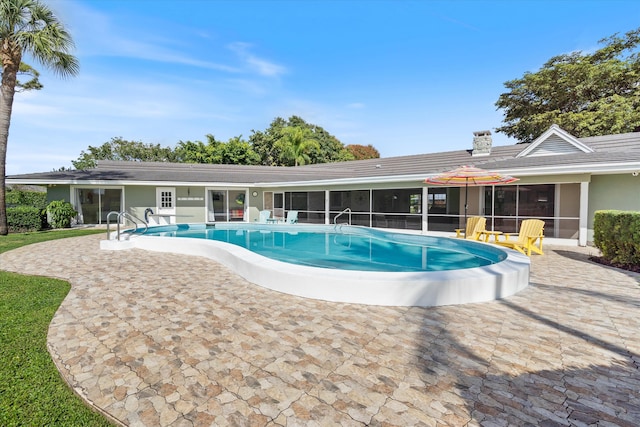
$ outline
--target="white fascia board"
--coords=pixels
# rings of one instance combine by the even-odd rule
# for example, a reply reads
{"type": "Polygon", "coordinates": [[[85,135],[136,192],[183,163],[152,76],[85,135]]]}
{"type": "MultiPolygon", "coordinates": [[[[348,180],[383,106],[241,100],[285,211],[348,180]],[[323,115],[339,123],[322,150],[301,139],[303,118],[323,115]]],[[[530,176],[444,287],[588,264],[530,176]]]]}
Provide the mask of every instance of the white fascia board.
{"type": "Polygon", "coordinates": [[[135,181],[113,180],[46,180],[48,181],[29,179],[6,179],[6,184],[35,185],[45,186],[48,185],[73,185],[110,186],[174,186],[178,187],[183,186],[209,186],[240,187],[244,188],[249,187],[256,187],[255,183],[238,183],[216,182],[194,182],[172,181],[135,181]]]}
{"type": "Polygon", "coordinates": [[[344,178],[320,180],[299,181],[285,182],[259,182],[254,185],[258,187],[293,187],[319,185],[332,185],[355,184],[380,183],[387,183],[413,181],[422,181],[431,174],[427,174],[413,175],[368,177],[354,178],[344,178]]]}
{"type": "Polygon", "coordinates": [[[582,164],[578,165],[532,167],[521,169],[515,169],[505,170],[504,172],[515,177],[522,176],[533,176],[556,175],[565,174],[588,173],[601,173],[605,174],[628,173],[640,170],[640,162],[619,163],[582,164]]]}
{"type": "Polygon", "coordinates": [[[179,181],[124,181],[119,184],[120,185],[152,186],[174,186],[176,187],[193,186],[221,187],[222,186],[227,188],[232,187],[239,187],[243,188],[250,187],[255,187],[255,184],[251,183],[230,183],[226,182],[206,181],[201,182],[179,181]]]}

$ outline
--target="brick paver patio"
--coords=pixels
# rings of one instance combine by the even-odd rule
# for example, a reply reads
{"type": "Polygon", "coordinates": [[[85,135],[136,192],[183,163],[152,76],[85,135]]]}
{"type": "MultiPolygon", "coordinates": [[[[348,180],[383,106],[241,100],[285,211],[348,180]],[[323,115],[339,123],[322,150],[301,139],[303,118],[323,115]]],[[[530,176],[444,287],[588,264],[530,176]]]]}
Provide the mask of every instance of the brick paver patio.
{"type": "Polygon", "coordinates": [[[548,247],[544,256],[532,256],[531,286],[517,295],[495,302],[433,308],[376,307],[315,301],[281,294],[255,286],[208,259],[140,251],[100,251],[98,235],[39,243],[0,255],[0,267],[5,270],[61,278],[70,281],[73,287],[51,323],[47,345],[64,378],[84,399],[123,424],[133,426],[331,426],[501,426],[514,425],[639,426],[640,422],[640,275],[597,265],[587,259],[593,248],[548,247]]]}

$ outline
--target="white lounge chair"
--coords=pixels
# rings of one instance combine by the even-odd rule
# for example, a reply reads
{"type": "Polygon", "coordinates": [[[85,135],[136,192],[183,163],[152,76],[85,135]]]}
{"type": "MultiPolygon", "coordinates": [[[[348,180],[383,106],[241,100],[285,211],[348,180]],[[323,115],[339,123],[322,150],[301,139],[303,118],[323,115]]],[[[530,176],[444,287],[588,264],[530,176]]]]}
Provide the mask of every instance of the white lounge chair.
{"type": "Polygon", "coordinates": [[[257,222],[262,224],[266,224],[271,215],[271,211],[269,210],[263,210],[259,212],[259,217],[257,220],[257,222]]]}
{"type": "Polygon", "coordinates": [[[298,211],[292,210],[287,212],[285,223],[288,224],[296,224],[298,221],[298,211]]]}

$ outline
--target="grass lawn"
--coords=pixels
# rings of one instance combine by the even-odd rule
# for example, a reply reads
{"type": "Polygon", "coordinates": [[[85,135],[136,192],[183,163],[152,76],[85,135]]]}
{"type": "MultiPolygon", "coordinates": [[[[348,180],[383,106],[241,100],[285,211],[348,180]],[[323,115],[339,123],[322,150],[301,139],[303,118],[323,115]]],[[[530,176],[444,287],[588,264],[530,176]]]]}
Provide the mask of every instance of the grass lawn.
{"type": "MultiPolygon", "coordinates": [[[[55,312],[70,289],[70,284],[61,280],[15,274],[0,270],[0,426],[111,426],[107,420],[87,407],[79,397],[75,395],[60,376],[46,348],[46,341],[48,326],[55,312]]],[[[0,237],[0,253],[22,246],[43,241],[97,233],[105,230],[85,229],[12,234],[0,237]]]]}

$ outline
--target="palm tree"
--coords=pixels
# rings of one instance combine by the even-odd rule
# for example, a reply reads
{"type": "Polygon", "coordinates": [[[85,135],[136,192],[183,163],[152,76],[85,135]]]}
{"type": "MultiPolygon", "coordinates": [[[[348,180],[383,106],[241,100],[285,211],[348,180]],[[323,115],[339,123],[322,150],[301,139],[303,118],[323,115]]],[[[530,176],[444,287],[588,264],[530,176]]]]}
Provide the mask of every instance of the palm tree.
{"type": "Polygon", "coordinates": [[[6,164],[6,157],[9,131],[14,95],[16,91],[17,77],[24,54],[28,54],[44,66],[63,77],[77,75],[79,68],[78,60],[68,52],[74,47],[71,36],[50,9],[38,0],[0,0],[0,58],[2,62],[2,75],[0,93],[0,235],[8,235],[5,192],[6,164]]]}
{"type": "Polygon", "coordinates": [[[311,149],[317,147],[317,142],[313,139],[309,137],[305,129],[295,126],[297,127],[287,127],[285,135],[285,140],[287,144],[287,154],[292,158],[295,166],[303,165],[311,161],[308,152],[311,149]]]}

